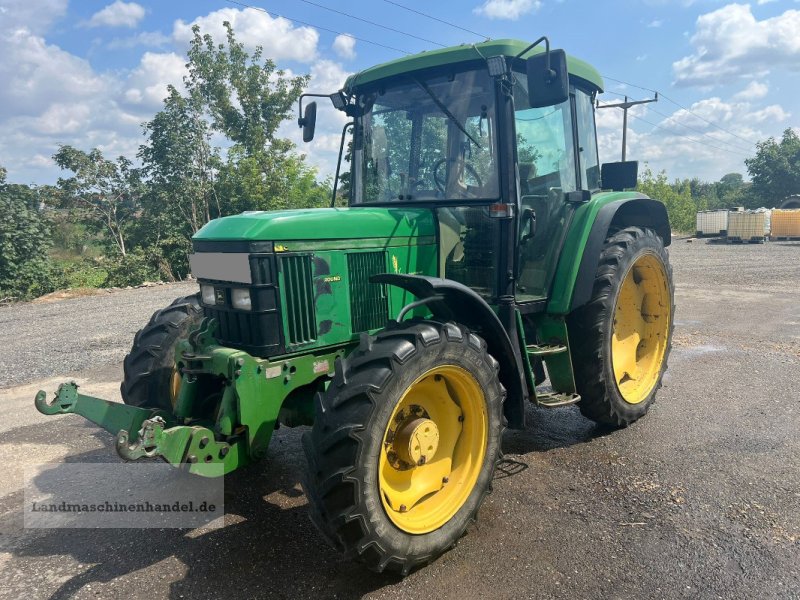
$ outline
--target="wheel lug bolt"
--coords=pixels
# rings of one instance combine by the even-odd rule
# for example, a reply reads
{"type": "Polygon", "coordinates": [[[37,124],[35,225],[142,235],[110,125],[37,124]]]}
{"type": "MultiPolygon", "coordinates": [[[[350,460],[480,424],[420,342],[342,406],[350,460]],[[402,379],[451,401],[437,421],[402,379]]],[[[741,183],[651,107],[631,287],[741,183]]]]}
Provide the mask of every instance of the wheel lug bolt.
{"type": "Polygon", "coordinates": [[[399,510],[401,512],[406,512],[407,510],[407,509],[406,505],[402,504],[404,505],[400,505],[399,510]]]}
{"type": "Polygon", "coordinates": [[[442,479],[442,483],[445,484],[447,484],[449,481],[449,477],[443,477],[442,479]]]}

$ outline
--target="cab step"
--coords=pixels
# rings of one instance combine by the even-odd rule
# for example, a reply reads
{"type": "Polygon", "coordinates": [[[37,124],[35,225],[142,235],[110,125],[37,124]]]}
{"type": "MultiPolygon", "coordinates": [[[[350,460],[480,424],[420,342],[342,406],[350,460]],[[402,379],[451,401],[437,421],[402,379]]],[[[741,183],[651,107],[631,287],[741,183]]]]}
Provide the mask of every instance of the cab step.
{"type": "Polygon", "coordinates": [[[545,408],[555,408],[575,404],[581,400],[580,395],[576,394],[550,392],[552,393],[536,393],[536,404],[545,408]]]}
{"type": "Polygon", "coordinates": [[[544,357],[563,353],[567,351],[567,346],[558,344],[556,345],[540,345],[532,344],[526,346],[527,354],[534,357],[544,357]]]}

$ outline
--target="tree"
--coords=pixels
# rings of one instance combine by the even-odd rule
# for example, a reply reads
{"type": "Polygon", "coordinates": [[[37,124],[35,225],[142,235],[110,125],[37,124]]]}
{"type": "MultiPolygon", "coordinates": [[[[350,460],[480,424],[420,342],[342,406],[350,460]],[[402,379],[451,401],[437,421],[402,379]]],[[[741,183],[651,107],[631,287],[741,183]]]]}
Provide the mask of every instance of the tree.
{"type": "Polygon", "coordinates": [[[173,86],[169,86],[163,109],[149,122],[142,127],[149,140],[140,147],[138,155],[143,165],[143,174],[149,178],[149,187],[144,205],[151,215],[163,213],[170,216],[173,221],[182,225],[189,235],[196,233],[207,221],[220,215],[222,211],[216,188],[216,175],[220,165],[219,150],[211,146],[209,126],[203,115],[201,106],[191,98],[184,98],[173,86]]]}
{"type": "Polygon", "coordinates": [[[6,170],[0,166],[0,213],[3,217],[0,221],[0,302],[9,299],[26,299],[54,290],[53,271],[48,255],[48,250],[51,244],[49,225],[40,208],[40,201],[36,189],[24,185],[6,184],[6,170]]]}
{"type": "Polygon", "coordinates": [[[772,137],[757,144],[757,152],[755,157],[744,160],[752,180],[752,193],[758,198],[764,206],[771,207],[779,205],[788,195],[800,193],[800,137],[795,130],[788,128],[783,133],[782,139],[778,142],[772,137]]]}
{"type": "Polygon", "coordinates": [[[138,211],[141,192],[141,183],[139,170],[133,168],[130,160],[120,155],[116,162],[104,158],[99,149],[93,149],[88,153],[64,144],[53,157],[55,161],[62,169],[72,171],[74,176],[66,178],[59,178],[57,185],[61,193],[59,200],[63,208],[79,209],[97,229],[104,230],[110,237],[116,250],[123,256],[127,254],[126,239],[126,227],[138,211]]]}
{"type": "Polygon", "coordinates": [[[696,210],[691,193],[691,184],[687,181],[682,182],[676,181],[674,185],[669,184],[665,170],[655,175],[647,167],[641,175],[637,189],[652,198],[664,202],[670,219],[670,223],[673,230],[683,232],[693,231],[695,226],[695,216],[696,210]]]}

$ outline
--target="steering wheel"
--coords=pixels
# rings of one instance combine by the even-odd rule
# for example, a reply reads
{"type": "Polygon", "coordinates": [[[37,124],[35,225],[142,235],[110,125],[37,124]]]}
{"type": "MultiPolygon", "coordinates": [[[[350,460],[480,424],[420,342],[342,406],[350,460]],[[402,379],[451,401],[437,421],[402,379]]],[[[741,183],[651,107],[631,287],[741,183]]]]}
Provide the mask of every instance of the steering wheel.
{"type": "MultiPolygon", "coordinates": [[[[439,177],[439,171],[441,166],[447,162],[448,158],[442,158],[437,160],[433,167],[433,176],[434,182],[439,192],[443,194],[445,193],[445,183],[442,182],[439,177]]],[[[482,181],[476,170],[471,164],[464,162],[464,170],[468,172],[473,177],[477,183],[477,187],[482,187],[483,185],[482,181]]]]}

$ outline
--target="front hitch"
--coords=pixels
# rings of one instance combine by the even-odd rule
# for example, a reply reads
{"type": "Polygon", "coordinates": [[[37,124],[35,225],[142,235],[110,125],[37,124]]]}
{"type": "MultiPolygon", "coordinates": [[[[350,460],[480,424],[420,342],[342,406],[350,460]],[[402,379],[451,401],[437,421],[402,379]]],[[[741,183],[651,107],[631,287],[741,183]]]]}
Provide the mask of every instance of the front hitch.
{"type": "Polygon", "coordinates": [[[199,475],[213,477],[232,471],[244,460],[238,442],[231,444],[215,441],[213,432],[208,428],[195,425],[178,425],[173,416],[161,410],[137,407],[92,397],[78,393],[76,382],[60,384],[52,402],[48,402],[46,391],[39,391],[35,398],[35,407],[43,414],[50,415],[76,413],[82,416],[116,436],[116,449],[121,458],[130,461],[142,458],[160,457],[176,467],[185,466],[190,472],[199,475]]]}

